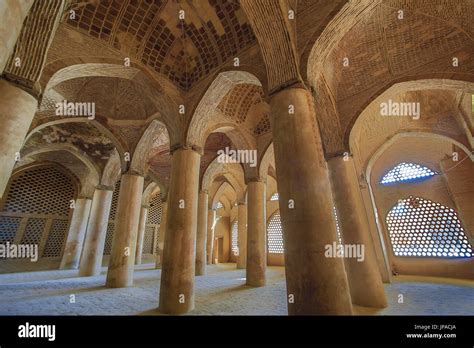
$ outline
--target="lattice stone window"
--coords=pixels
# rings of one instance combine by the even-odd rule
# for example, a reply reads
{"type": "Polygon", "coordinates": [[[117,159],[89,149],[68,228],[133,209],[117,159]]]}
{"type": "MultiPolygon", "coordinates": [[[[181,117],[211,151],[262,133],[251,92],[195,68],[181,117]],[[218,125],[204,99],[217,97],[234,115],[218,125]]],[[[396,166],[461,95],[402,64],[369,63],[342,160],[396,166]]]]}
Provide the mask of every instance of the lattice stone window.
{"type": "Polygon", "coordinates": [[[103,255],[110,255],[111,253],[112,242],[115,229],[115,221],[117,212],[121,181],[120,180],[116,182],[113,193],[112,198],[111,206],[109,215],[109,219],[107,227],[106,238],[105,242],[103,255]]]}
{"type": "Polygon", "coordinates": [[[109,222],[107,228],[106,237],[103,255],[109,255],[111,254],[111,250],[113,238],[114,231],[115,227],[115,223],[110,221],[109,222]]]}
{"type": "Polygon", "coordinates": [[[275,201],[279,200],[279,195],[277,191],[276,193],[275,193],[271,196],[270,201],[275,201]]]}
{"type": "Polygon", "coordinates": [[[17,230],[21,221],[21,217],[0,216],[0,243],[4,243],[9,242],[11,243],[14,242],[17,230]]]}
{"type": "Polygon", "coordinates": [[[154,253],[157,254],[158,254],[159,250],[159,238],[160,232],[158,228],[156,228],[155,231],[155,248],[154,253]]]}
{"type": "Polygon", "coordinates": [[[438,173],[424,166],[419,165],[414,163],[408,163],[402,162],[396,166],[383,176],[379,184],[386,185],[407,182],[424,180],[438,174],[438,173]]]}
{"type": "Polygon", "coordinates": [[[25,233],[22,239],[21,244],[39,245],[42,235],[44,228],[45,223],[46,219],[36,218],[30,218],[28,221],[26,228],[25,233]]]}
{"type": "Polygon", "coordinates": [[[161,219],[163,206],[161,198],[161,195],[157,194],[159,195],[154,196],[150,201],[150,207],[148,211],[147,222],[149,224],[159,224],[161,223],[161,219]]]}
{"type": "Polygon", "coordinates": [[[222,202],[219,201],[216,206],[216,209],[220,209],[224,207],[223,206],[222,202]]]}
{"type": "Polygon", "coordinates": [[[239,252],[238,245],[238,222],[236,221],[232,224],[231,231],[231,248],[233,255],[238,255],[238,250],[239,252]]]}
{"type": "Polygon", "coordinates": [[[68,222],[67,220],[63,220],[55,219],[53,222],[52,226],[42,257],[60,257],[62,252],[62,248],[64,244],[67,232],[68,222]]]}
{"type": "Polygon", "coordinates": [[[472,257],[473,251],[463,228],[455,210],[432,201],[418,197],[411,196],[399,201],[398,204],[391,209],[386,218],[393,251],[396,256],[446,257],[451,258],[459,258],[472,257]]]}
{"type": "Polygon", "coordinates": [[[154,232],[154,228],[150,226],[147,226],[145,230],[142,253],[145,254],[152,254],[153,252],[154,232]]]}
{"type": "Polygon", "coordinates": [[[113,193],[110,211],[109,218],[109,220],[115,220],[117,211],[119,194],[121,182],[120,179],[115,185],[113,193]]]}
{"type": "Polygon", "coordinates": [[[26,223],[25,229],[19,243],[39,246],[44,243],[44,249],[41,257],[61,257],[67,231],[70,209],[70,202],[75,196],[76,188],[70,177],[61,170],[50,165],[31,168],[16,175],[10,185],[0,219],[0,242],[14,242],[22,220],[26,223]]]}
{"type": "Polygon", "coordinates": [[[284,252],[283,238],[282,231],[282,227],[280,217],[280,213],[276,211],[272,216],[267,226],[267,247],[268,253],[275,253],[279,254],[284,252]]]}
{"type": "Polygon", "coordinates": [[[68,216],[69,212],[69,201],[74,198],[75,189],[71,182],[71,179],[60,171],[53,167],[40,167],[23,172],[16,177],[10,186],[6,201],[3,209],[4,211],[13,212],[39,214],[55,214],[64,216],[68,216]]]}
{"type": "Polygon", "coordinates": [[[342,245],[342,235],[340,229],[338,218],[337,211],[335,207],[333,207],[333,214],[335,219],[336,231],[337,242],[342,245]]]}

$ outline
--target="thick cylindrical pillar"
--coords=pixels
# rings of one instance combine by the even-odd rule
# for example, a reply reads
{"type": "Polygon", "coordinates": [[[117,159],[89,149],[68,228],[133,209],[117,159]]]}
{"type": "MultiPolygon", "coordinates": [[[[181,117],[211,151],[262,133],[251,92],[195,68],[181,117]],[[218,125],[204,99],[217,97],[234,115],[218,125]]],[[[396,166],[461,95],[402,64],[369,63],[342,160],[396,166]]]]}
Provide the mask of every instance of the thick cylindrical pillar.
{"type": "Polygon", "coordinates": [[[208,220],[207,233],[207,264],[213,264],[214,240],[214,227],[216,216],[216,210],[212,209],[208,209],[208,217],[207,222],[208,220]]]}
{"type": "MultiPolygon", "coordinates": [[[[24,20],[27,16],[30,9],[34,2],[34,0],[26,0],[14,1],[9,0],[5,1],[0,1],[0,23],[2,23],[2,28],[0,31],[0,47],[3,47],[0,51],[0,75],[4,69],[9,57],[13,50],[19,35],[21,31],[24,20]]],[[[21,59],[24,57],[18,57],[21,59]]]]}
{"type": "Polygon", "coordinates": [[[15,163],[19,158],[19,152],[32,121],[37,108],[37,100],[32,96],[23,90],[0,78],[0,164],[0,202],[1,200],[15,163]]]}
{"type": "Polygon", "coordinates": [[[163,256],[164,242],[166,233],[166,223],[167,219],[168,205],[167,201],[162,201],[162,214],[159,228],[158,245],[158,250],[156,258],[156,269],[160,269],[162,268],[163,256]]]}
{"type": "Polygon", "coordinates": [[[138,265],[142,263],[142,255],[144,239],[145,232],[148,213],[148,207],[146,206],[142,206],[141,208],[138,229],[137,240],[136,251],[135,260],[135,264],[138,265]]]}
{"type": "Polygon", "coordinates": [[[59,269],[77,269],[79,265],[89,218],[91,206],[91,199],[85,198],[79,198],[75,200],[74,209],[70,224],[65,248],[59,269]]]}
{"type": "MultiPolygon", "coordinates": [[[[304,315],[323,315],[352,314],[352,306],[343,259],[325,257],[325,248],[336,240],[336,232],[333,214],[333,207],[330,184],[311,94],[305,88],[296,87],[284,89],[271,97],[271,117],[276,169],[278,181],[279,203],[284,236],[285,258],[285,272],[286,276],[289,314],[304,315]]],[[[248,238],[250,238],[250,216],[251,208],[249,203],[249,227],[248,238]]]]}
{"type": "Polygon", "coordinates": [[[208,199],[208,192],[204,190],[199,192],[198,203],[197,229],[196,246],[196,256],[195,275],[206,275],[206,249],[207,235],[208,199]]]}
{"type": "Polygon", "coordinates": [[[106,282],[106,286],[113,288],[132,286],[133,282],[133,276],[136,245],[140,216],[144,177],[131,174],[124,174],[121,178],[120,190],[118,199],[115,230],[113,238],[106,282]]]}
{"type": "Polygon", "coordinates": [[[328,164],[332,187],[333,196],[344,246],[351,246],[350,250],[360,250],[356,255],[344,255],[345,262],[352,302],[358,305],[370,307],[386,307],[387,303],[384,288],[376,258],[374,247],[370,234],[367,218],[352,157],[346,156],[329,159],[328,164]]]}
{"type": "Polygon", "coordinates": [[[190,149],[178,149],[173,154],[172,161],[171,178],[168,201],[167,230],[165,239],[159,302],[159,310],[164,313],[175,314],[181,314],[191,311],[194,307],[195,248],[196,242],[198,194],[200,154],[190,149]]]}
{"type": "Polygon", "coordinates": [[[237,267],[239,269],[245,269],[247,260],[247,205],[243,202],[239,202],[238,205],[238,244],[237,267]]]}
{"type": "Polygon", "coordinates": [[[97,188],[94,192],[87,229],[80,265],[79,274],[81,276],[95,276],[100,274],[107,231],[109,216],[113,194],[112,190],[103,189],[97,188]]]}
{"type": "Polygon", "coordinates": [[[247,241],[247,254],[246,281],[247,285],[258,287],[266,284],[266,265],[267,263],[266,250],[266,184],[261,181],[252,181],[248,183],[248,218],[247,241]]]}

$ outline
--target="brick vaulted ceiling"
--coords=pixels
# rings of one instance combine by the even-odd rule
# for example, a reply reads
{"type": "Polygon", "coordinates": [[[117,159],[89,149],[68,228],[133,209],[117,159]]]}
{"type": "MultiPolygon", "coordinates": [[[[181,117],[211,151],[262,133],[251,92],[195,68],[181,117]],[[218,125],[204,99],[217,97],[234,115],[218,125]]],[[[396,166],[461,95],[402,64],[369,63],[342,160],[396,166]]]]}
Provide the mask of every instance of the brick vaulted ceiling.
{"type": "Polygon", "coordinates": [[[342,137],[347,144],[350,131],[357,117],[374,98],[394,83],[425,78],[438,78],[459,79],[471,81],[474,79],[474,46],[473,41],[474,29],[473,12],[469,1],[422,1],[388,0],[382,2],[370,13],[364,16],[338,43],[328,56],[324,64],[320,69],[322,77],[316,104],[321,113],[320,123],[327,153],[334,154],[342,151],[342,145],[337,143],[342,137]],[[337,106],[337,115],[329,115],[328,110],[332,110],[333,103],[337,106]],[[323,84],[327,86],[330,95],[325,95],[323,84]],[[347,66],[342,66],[345,58],[350,62],[347,66]],[[453,58],[458,59],[458,66],[453,65],[453,58]],[[400,20],[399,10],[403,10],[403,16],[400,20]],[[336,116],[339,120],[339,125],[333,121],[336,116]],[[339,128],[340,135],[335,135],[339,128]]]}
{"type": "Polygon", "coordinates": [[[185,0],[73,0],[71,6],[75,13],[75,18],[67,17],[66,21],[67,25],[102,41],[159,73],[164,75],[183,90],[188,90],[199,80],[224,62],[234,57],[239,51],[256,43],[255,38],[246,17],[237,0],[201,0],[197,2],[185,0]],[[179,18],[180,11],[184,11],[184,21],[179,18]]]}

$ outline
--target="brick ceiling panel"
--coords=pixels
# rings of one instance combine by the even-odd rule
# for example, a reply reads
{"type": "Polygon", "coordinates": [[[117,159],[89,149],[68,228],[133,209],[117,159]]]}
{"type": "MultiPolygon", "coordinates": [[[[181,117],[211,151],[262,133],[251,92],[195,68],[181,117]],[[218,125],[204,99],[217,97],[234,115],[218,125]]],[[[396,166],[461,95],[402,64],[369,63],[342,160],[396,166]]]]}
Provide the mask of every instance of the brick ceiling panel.
{"type": "Polygon", "coordinates": [[[155,71],[164,75],[183,90],[188,90],[198,81],[224,62],[234,57],[240,51],[256,43],[253,33],[244,13],[237,0],[200,0],[198,4],[182,0],[106,0],[85,2],[81,0],[74,0],[71,7],[76,13],[75,18],[66,17],[66,25],[99,40],[144,64],[155,71]],[[184,20],[179,18],[180,11],[184,11],[184,20]]]}

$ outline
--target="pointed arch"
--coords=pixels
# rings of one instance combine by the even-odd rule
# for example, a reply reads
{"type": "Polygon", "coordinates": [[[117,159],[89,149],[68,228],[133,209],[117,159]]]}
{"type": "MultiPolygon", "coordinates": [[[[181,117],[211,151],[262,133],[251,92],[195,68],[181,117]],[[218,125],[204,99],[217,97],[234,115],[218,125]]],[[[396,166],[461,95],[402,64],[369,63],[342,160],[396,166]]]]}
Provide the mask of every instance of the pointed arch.
{"type": "Polygon", "coordinates": [[[154,154],[154,150],[157,150],[161,148],[170,150],[170,142],[168,132],[166,126],[161,122],[157,120],[153,120],[144,132],[137,145],[131,161],[130,170],[143,175],[148,171],[148,161],[154,154]]]}

